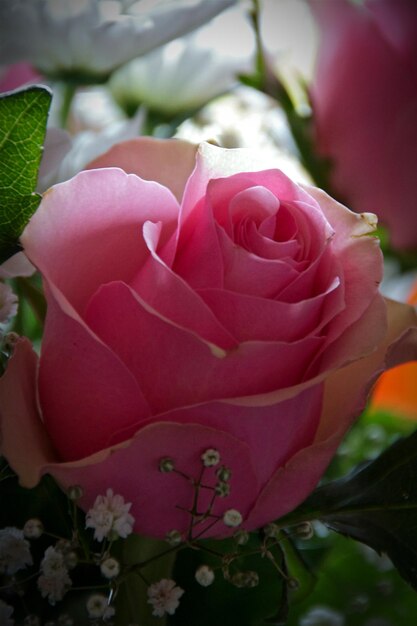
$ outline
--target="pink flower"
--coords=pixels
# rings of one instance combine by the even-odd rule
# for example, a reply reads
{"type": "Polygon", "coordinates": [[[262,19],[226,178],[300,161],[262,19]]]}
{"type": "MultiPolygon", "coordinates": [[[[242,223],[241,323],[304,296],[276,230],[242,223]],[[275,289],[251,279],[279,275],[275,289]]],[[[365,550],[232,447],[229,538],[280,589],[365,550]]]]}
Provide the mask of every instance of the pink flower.
{"type": "Polygon", "coordinates": [[[251,150],[225,150],[205,143],[198,149],[182,141],[160,141],[147,138],[121,143],[93,164],[94,168],[48,190],[21,238],[26,254],[43,274],[48,310],[40,362],[26,340],[20,341],[0,383],[2,451],[26,487],[33,485],[48,472],[64,486],[81,485],[84,494],[79,502],[87,511],[109,487],[130,503],[136,531],[160,538],[173,529],[184,535],[190,532],[195,489],[188,477],[197,480],[202,473],[206,488],[199,490],[194,516],[194,535],[228,536],[237,530],[227,522],[232,511],[240,528],[251,531],[294,509],[314,489],[347,429],[363,406],[372,381],[383,366],[390,345],[390,363],[413,358],[417,340],[410,330],[400,344],[396,340],[417,319],[411,306],[392,304],[387,308],[377,289],[383,268],[372,216],[353,213],[316,188],[301,188],[251,150]]]}
{"type": "Polygon", "coordinates": [[[321,40],[315,78],[312,88],[312,97],[317,143],[320,153],[332,160],[333,166],[331,178],[334,189],[357,211],[373,211],[389,228],[392,245],[400,249],[415,248],[417,244],[417,213],[415,203],[415,173],[417,165],[417,7],[414,0],[365,0],[364,4],[343,0],[310,0],[321,29],[321,40]]]}

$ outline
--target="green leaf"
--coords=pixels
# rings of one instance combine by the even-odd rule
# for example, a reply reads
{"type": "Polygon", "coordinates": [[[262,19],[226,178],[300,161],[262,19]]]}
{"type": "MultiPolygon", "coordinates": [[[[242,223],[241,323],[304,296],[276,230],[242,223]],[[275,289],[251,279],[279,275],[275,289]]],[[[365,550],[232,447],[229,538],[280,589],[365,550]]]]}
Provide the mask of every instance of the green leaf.
{"type": "MultiPolygon", "coordinates": [[[[265,619],[276,614],[285,599],[283,592],[283,578],[269,559],[260,555],[262,539],[252,532],[249,542],[240,548],[241,554],[230,566],[230,574],[240,571],[255,571],[259,576],[259,585],[252,588],[238,588],[225,579],[222,573],[222,557],[236,552],[236,544],[233,539],[201,541],[201,550],[185,549],[178,553],[175,565],[173,576],[179,586],[185,590],[178,609],[168,622],[170,626],[212,626],[216,625],[239,626],[265,626],[265,619]],[[215,581],[208,587],[203,587],[196,582],[195,573],[198,567],[203,564],[210,566],[215,572],[215,581]]],[[[282,554],[275,546],[272,550],[275,559],[282,567],[282,554]]]]}
{"type": "Polygon", "coordinates": [[[332,482],[317,489],[296,512],[280,521],[294,523],[294,519],[319,519],[331,529],[368,545],[379,553],[386,553],[392,561],[401,575],[417,591],[417,431],[410,436],[397,441],[376,459],[344,478],[332,482]]]}
{"type": "Polygon", "coordinates": [[[146,624],[150,626],[166,626],[166,618],[152,616],[152,608],[148,601],[146,580],[151,584],[163,578],[172,578],[172,572],[176,555],[176,551],[170,548],[166,542],[138,535],[133,533],[126,540],[118,542],[112,554],[130,570],[118,591],[116,598],[116,626],[124,626],[130,623],[146,624]],[[136,566],[141,563],[140,572],[136,566]]]}
{"type": "Polygon", "coordinates": [[[320,550],[320,542],[327,547],[323,557],[316,565],[317,583],[312,594],[299,603],[291,605],[285,626],[300,626],[300,624],[344,624],[348,626],[382,625],[389,626],[409,626],[417,623],[417,605],[415,593],[404,581],[386,558],[379,557],[371,548],[331,532],[326,536],[305,542],[304,558],[313,557],[314,553],[320,550]],[[329,616],[320,620],[317,615],[318,607],[323,611],[335,612],[333,619],[329,616]]]}
{"type": "Polygon", "coordinates": [[[41,158],[48,114],[52,96],[48,89],[38,86],[32,86],[26,89],[6,94],[0,97],[0,263],[20,249],[18,239],[24,227],[40,203],[41,196],[35,193],[39,166],[41,158]]]}

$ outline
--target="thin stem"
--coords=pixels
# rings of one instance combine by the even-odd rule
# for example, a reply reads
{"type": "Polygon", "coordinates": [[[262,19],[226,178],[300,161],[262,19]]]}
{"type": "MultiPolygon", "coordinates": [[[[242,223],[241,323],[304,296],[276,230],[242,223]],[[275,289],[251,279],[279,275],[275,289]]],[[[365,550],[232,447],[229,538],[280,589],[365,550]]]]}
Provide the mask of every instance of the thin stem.
{"type": "Polygon", "coordinates": [[[77,84],[72,82],[68,81],[63,83],[62,84],[62,103],[60,113],[60,124],[63,129],[67,128],[69,116],[73,99],[75,95],[77,88],[77,84]]]}

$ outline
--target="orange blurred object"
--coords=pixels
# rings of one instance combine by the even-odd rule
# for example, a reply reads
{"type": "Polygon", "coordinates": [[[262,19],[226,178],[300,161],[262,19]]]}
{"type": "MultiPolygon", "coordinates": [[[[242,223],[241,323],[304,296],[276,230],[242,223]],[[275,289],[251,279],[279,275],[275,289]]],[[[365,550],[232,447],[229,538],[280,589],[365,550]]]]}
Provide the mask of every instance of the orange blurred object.
{"type": "MultiPolygon", "coordinates": [[[[379,379],[372,394],[369,407],[371,411],[387,411],[396,415],[413,420],[417,420],[417,361],[413,361],[396,367],[383,374],[379,379]]],[[[407,300],[409,304],[417,305],[417,281],[415,281],[407,300]]]]}

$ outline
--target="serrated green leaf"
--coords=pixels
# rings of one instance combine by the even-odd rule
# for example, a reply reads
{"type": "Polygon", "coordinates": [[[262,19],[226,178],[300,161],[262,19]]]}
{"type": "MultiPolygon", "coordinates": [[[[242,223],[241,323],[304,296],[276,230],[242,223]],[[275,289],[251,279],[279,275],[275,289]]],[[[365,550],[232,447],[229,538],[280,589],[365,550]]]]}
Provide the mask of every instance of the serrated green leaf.
{"type": "Polygon", "coordinates": [[[417,591],[417,431],[408,437],[397,441],[373,461],[346,477],[332,482],[317,489],[296,512],[290,515],[287,520],[320,518],[332,530],[367,544],[379,553],[386,553],[392,561],[401,575],[417,591]]]}
{"type": "Polygon", "coordinates": [[[25,89],[0,96],[0,263],[20,249],[18,239],[25,225],[39,204],[41,196],[35,193],[48,114],[52,96],[48,89],[38,86],[33,86],[25,89]]]}

